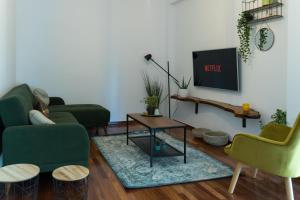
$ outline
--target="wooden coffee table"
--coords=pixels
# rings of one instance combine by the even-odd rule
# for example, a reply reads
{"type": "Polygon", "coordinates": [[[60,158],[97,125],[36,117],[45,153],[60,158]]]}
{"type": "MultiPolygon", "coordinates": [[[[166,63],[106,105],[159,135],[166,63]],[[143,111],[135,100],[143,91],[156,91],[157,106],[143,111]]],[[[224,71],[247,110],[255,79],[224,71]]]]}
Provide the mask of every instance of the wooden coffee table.
{"type": "Polygon", "coordinates": [[[174,120],[164,117],[150,117],[144,116],[139,113],[134,113],[132,114],[127,114],[127,132],[126,130],[127,138],[127,144],[128,146],[129,139],[150,156],[150,167],[152,167],[153,157],[163,157],[180,156],[184,156],[184,163],[186,163],[186,132],[187,126],[184,124],[174,120]],[[182,128],[184,136],[184,152],[182,152],[177,149],[166,143],[164,148],[157,151],[154,150],[155,142],[162,142],[156,135],[156,131],[160,129],[173,129],[175,128],[182,128]],[[146,127],[149,131],[150,135],[137,136],[129,137],[129,128],[128,123],[130,118],[142,125],[146,127]]]}

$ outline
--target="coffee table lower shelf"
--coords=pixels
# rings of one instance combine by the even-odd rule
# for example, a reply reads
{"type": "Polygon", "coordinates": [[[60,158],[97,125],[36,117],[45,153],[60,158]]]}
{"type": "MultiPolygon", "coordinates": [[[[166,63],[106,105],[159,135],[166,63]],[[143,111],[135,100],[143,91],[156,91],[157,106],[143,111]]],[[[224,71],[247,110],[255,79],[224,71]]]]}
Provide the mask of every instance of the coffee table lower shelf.
{"type": "MultiPolygon", "coordinates": [[[[170,145],[166,143],[160,146],[160,150],[156,150],[155,147],[155,143],[159,142],[161,145],[163,141],[160,138],[152,136],[152,157],[167,157],[184,156],[184,153],[183,153],[170,145]]],[[[146,136],[139,136],[129,137],[130,140],[137,146],[146,153],[151,156],[150,139],[150,135],[146,136]]]]}

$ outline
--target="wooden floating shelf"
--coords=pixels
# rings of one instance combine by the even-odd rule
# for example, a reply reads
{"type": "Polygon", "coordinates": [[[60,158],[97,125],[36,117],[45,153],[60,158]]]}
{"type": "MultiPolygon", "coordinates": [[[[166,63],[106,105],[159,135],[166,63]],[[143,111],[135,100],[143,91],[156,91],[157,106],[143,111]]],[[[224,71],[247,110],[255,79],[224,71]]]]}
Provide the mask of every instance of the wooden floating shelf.
{"type": "Polygon", "coordinates": [[[187,97],[183,97],[176,95],[172,95],[171,98],[174,99],[181,101],[195,103],[195,112],[197,115],[198,111],[198,105],[199,103],[213,106],[234,114],[235,117],[242,118],[243,122],[243,127],[246,127],[246,119],[260,119],[261,116],[260,113],[252,109],[251,108],[249,112],[244,112],[242,108],[242,106],[237,106],[222,102],[211,100],[194,97],[189,96],[187,97]]]}

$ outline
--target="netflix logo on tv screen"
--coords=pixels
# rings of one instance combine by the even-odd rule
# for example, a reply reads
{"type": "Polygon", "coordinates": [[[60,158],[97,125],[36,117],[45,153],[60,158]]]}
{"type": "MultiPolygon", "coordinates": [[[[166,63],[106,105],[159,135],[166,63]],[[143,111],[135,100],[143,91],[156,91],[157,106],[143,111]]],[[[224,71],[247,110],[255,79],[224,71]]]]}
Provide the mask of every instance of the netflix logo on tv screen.
{"type": "Polygon", "coordinates": [[[204,51],[193,52],[194,76],[194,85],[199,86],[215,88],[232,90],[237,91],[239,90],[239,84],[238,59],[237,48],[231,48],[229,49],[223,49],[204,51]]]}

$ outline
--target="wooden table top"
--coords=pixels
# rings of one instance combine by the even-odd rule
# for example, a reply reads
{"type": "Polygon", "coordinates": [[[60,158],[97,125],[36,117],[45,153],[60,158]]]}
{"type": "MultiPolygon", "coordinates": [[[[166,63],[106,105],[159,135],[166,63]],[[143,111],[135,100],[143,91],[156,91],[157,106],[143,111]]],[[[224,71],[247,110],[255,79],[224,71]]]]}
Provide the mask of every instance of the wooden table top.
{"type": "Polygon", "coordinates": [[[39,167],[31,164],[13,164],[15,165],[10,165],[0,168],[0,182],[3,183],[13,183],[26,181],[35,177],[39,174],[40,170],[39,167]]]}
{"type": "Polygon", "coordinates": [[[181,128],[186,127],[186,125],[177,121],[171,119],[166,117],[150,117],[144,116],[140,113],[131,113],[127,115],[129,116],[129,117],[137,121],[143,125],[147,127],[152,129],[177,128],[181,128]]]}
{"type": "Polygon", "coordinates": [[[60,181],[76,181],[81,180],[85,178],[89,175],[89,169],[83,166],[75,165],[68,165],[70,166],[65,166],[55,169],[52,174],[53,178],[60,181]]]}
{"type": "Polygon", "coordinates": [[[186,97],[181,97],[177,95],[172,95],[171,98],[174,99],[181,101],[192,102],[198,104],[198,103],[210,105],[224,110],[230,112],[234,113],[235,117],[244,118],[258,119],[261,118],[260,114],[259,112],[252,109],[251,108],[249,112],[244,112],[242,106],[237,106],[222,102],[213,100],[199,98],[197,97],[188,96],[186,97]]]}

